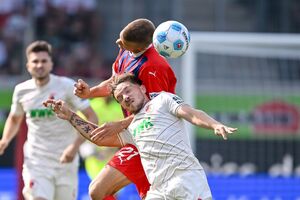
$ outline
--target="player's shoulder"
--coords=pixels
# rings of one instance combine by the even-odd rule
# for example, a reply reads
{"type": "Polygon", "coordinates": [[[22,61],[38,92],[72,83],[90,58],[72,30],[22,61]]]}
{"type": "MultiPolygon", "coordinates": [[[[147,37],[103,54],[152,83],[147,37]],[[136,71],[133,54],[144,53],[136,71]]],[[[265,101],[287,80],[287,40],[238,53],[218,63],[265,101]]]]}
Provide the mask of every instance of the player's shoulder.
{"type": "Polygon", "coordinates": [[[34,81],[33,79],[29,79],[24,81],[20,83],[18,83],[15,87],[15,91],[18,91],[27,89],[34,88],[35,86],[34,81]]]}
{"type": "Polygon", "coordinates": [[[155,62],[159,62],[168,63],[166,59],[157,52],[153,46],[152,44],[152,46],[148,48],[146,52],[143,54],[147,57],[149,57],[148,61],[155,62]],[[153,59],[154,58],[156,59],[153,59]]]}
{"type": "Polygon", "coordinates": [[[65,76],[61,76],[53,74],[51,74],[50,77],[51,81],[52,81],[57,84],[69,84],[73,85],[75,82],[73,79],[65,76]]]}
{"type": "Polygon", "coordinates": [[[164,91],[163,91],[156,93],[156,96],[154,97],[152,97],[152,99],[158,101],[162,102],[162,100],[168,99],[173,97],[174,95],[174,94],[164,91]]]}
{"type": "Polygon", "coordinates": [[[163,91],[159,93],[158,93],[156,97],[152,98],[155,99],[156,99],[156,101],[162,102],[173,101],[177,102],[179,104],[183,103],[183,102],[182,98],[178,96],[175,94],[169,92],[163,91]]]}
{"type": "Polygon", "coordinates": [[[154,48],[152,49],[153,48],[149,49],[145,55],[147,58],[147,63],[146,61],[145,66],[147,66],[147,68],[155,68],[157,70],[169,72],[167,71],[171,70],[171,67],[169,63],[166,58],[165,58],[158,53],[154,48]]]}

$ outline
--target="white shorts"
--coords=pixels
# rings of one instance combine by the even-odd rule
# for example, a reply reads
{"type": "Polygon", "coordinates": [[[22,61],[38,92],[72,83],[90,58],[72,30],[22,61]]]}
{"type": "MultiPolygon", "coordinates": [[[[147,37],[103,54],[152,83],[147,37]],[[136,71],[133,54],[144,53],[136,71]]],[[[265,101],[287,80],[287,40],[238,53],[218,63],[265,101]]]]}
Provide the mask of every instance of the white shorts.
{"type": "Polygon", "coordinates": [[[159,187],[155,188],[151,186],[148,192],[145,200],[174,200],[172,199],[181,200],[199,200],[212,199],[212,196],[207,180],[204,170],[185,170],[187,171],[180,170],[176,170],[172,178],[168,181],[160,185],[159,187]]]}
{"type": "Polygon", "coordinates": [[[65,164],[69,166],[62,168],[49,168],[34,166],[29,166],[24,163],[22,174],[24,182],[24,187],[22,193],[26,200],[30,200],[39,197],[49,200],[77,200],[78,180],[78,168],[69,164],[65,164]]]}

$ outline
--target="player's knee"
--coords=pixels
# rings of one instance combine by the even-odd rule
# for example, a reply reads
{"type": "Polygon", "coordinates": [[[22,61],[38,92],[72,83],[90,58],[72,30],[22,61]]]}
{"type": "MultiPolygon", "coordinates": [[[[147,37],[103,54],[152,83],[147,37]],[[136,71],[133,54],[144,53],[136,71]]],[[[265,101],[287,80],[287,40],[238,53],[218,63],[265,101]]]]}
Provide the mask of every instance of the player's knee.
{"type": "Polygon", "coordinates": [[[91,182],[91,184],[89,186],[89,195],[92,200],[102,200],[106,195],[106,191],[105,191],[102,189],[98,187],[97,186],[95,183],[91,182]]]}

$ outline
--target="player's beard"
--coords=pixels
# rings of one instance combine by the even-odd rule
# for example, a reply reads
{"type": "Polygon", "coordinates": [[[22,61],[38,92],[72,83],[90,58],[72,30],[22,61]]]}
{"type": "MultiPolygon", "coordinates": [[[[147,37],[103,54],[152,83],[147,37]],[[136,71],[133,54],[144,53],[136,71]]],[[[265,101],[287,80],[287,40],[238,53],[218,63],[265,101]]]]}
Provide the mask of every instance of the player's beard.
{"type": "Polygon", "coordinates": [[[144,106],[147,102],[146,103],[145,99],[142,99],[142,100],[138,102],[136,106],[132,107],[135,108],[130,111],[130,112],[134,114],[137,114],[144,106]]]}
{"type": "Polygon", "coordinates": [[[35,71],[33,75],[34,78],[40,81],[42,81],[46,79],[48,79],[49,75],[49,72],[45,69],[39,69],[35,71]]]}
{"type": "Polygon", "coordinates": [[[37,76],[33,77],[37,80],[35,81],[43,82],[47,82],[47,81],[49,78],[49,74],[45,74],[47,75],[39,76],[37,76]]]}

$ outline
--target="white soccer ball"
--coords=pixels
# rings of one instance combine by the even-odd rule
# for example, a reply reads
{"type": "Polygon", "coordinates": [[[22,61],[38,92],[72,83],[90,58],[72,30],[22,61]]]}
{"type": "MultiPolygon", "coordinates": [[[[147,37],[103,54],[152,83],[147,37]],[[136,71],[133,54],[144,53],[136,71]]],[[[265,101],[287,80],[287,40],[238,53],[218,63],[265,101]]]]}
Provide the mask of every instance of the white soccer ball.
{"type": "Polygon", "coordinates": [[[177,58],[183,55],[187,50],[189,46],[190,40],[190,35],[188,30],[182,23],[175,21],[168,21],[161,23],[156,29],[153,35],[153,44],[155,48],[159,53],[161,55],[167,58],[177,58]]]}

